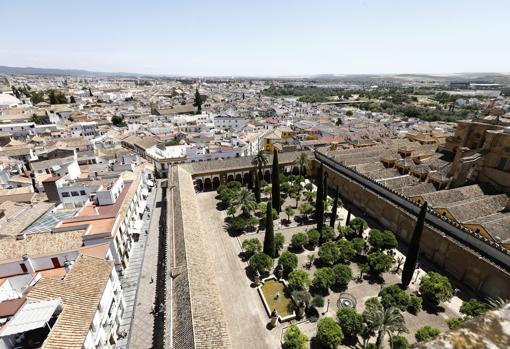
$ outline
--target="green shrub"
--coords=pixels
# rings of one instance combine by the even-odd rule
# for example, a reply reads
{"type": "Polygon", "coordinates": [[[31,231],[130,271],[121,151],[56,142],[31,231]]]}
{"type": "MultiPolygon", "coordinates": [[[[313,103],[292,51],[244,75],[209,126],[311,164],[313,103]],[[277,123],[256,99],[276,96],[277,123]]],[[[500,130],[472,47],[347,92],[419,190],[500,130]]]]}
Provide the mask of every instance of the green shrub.
{"type": "Polygon", "coordinates": [[[298,263],[298,259],[297,255],[293,253],[288,251],[284,251],[281,255],[279,259],[279,263],[283,266],[283,270],[285,274],[288,274],[297,267],[298,263]]]}
{"type": "Polygon", "coordinates": [[[342,330],[340,326],[336,322],[333,318],[329,317],[323,317],[319,322],[317,329],[317,338],[323,347],[329,349],[336,349],[340,344],[344,338],[342,330]]]}
{"type": "Polygon", "coordinates": [[[342,330],[345,335],[353,337],[361,333],[363,326],[363,319],[362,315],[357,313],[355,309],[349,308],[339,308],[337,311],[337,320],[342,330]]]}
{"type": "Polygon", "coordinates": [[[335,242],[326,242],[319,247],[319,251],[318,254],[321,262],[331,265],[334,264],[339,260],[340,256],[340,250],[338,246],[335,242]]]}
{"type": "Polygon", "coordinates": [[[321,307],[323,307],[325,302],[324,297],[323,297],[319,295],[315,295],[311,301],[311,305],[316,308],[321,307]]]}
{"type": "Polygon", "coordinates": [[[311,230],[310,229],[307,233],[308,239],[308,245],[310,248],[314,248],[319,245],[320,239],[320,232],[315,229],[311,230]]]}
{"type": "Polygon", "coordinates": [[[293,235],[291,239],[291,244],[294,249],[298,250],[302,250],[308,243],[308,237],[306,233],[301,232],[293,235]]]}
{"type": "Polygon", "coordinates": [[[392,257],[381,252],[373,252],[367,255],[367,262],[370,272],[374,274],[379,274],[383,272],[388,272],[391,267],[393,261],[392,257]]]}
{"type": "Polygon", "coordinates": [[[408,311],[415,314],[422,310],[422,305],[423,301],[421,297],[414,295],[410,295],[409,300],[410,301],[409,304],[408,311]]]}
{"type": "Polygon", "coordinates": [[[435,272],[429,272],[428,274],[422,277],[419,288],[421,294],[424,299],[426,299],[432,303],[437,304],[443,301],[447,301],[451,299],[453,295],[453,290],[452,286],[447,277],[435,272]]]}
{"type": "Polygon", "coordinates": [[[344,286],[348,284],[352,279],[352,271],[350,267],[346,265],[340,264],[338,264],[333,267],[333,271],[335,275],[335,284],[338,285],[344,286]]]}
{"type": "Polygon", "coordinates": [[[306,290],[310,284],[310,279],[308,273],[302,269],[296,269],[289,274],[288,281],[289,287],[294,290],[306,290]]]}
{"type": "Polygon", "coordinates": [[[424,326],[417,330],[416,334],[415,332],[415,337],[418,342],[427,341],[439,335],[440,334],[440,330],[432,327],[430,326],[424,326]]]}
{"type": "Polygon", "coordinates": [[[257,271],[261,274],[265,274],[266,273],[272,268],[273,264],[273,259],[269,256],[263,253],[257,253],[252,256],[249,260],[249,266],[252,271],[253,272],[257,271]]]}
{"type": "Polygon", "coordinates": [[[326,268],[321,268],[315,271],[314,278],[312,282],[312,287],[319,290],[325,291],[329,289],[335,282],[335,275],[332,269],[333,268],[324,267],[326,268]]]}
{"type": "Polygon", "coordinates": [[[350,227],[357,233],[359,233],[362,228],[363,232],[368,226],[367,222],[364,219],[357,217],[350,220],[349,227],[350,227]]]}
{"type": "Polygon", "coordinates": [[[408,349],[410,345],[408,341],[405,337],[401,336],[392,336],[390,339],[390,348],[393,349],[408,349]]]}
{"type": "Polygon", "coordinates": [[[250,256],[256,253],[259,253],[262,249],[262,245],[259,239],[257,238],[252,238],[250,239],[244,240],[242,244],[243,249],[246,254],[246,255],[250,256]]]}
{"type": "Polygon", "coordinates": [[[366,240],[362,238],[356,237],[351,240],[352,244],[353,247],[356,252],[356,253],[360,254],[365,251],[366,245],[366,240]]]}
{"type": "Polygon", "coordinates": [[[475,317],[480,315],[484,313],[487,309],[487,304],[479,301],[475,299],[471,299],[467,301],[464,301],[461,307],[460,308],[460,312],[466,315],[471,317],[475,317]]]}
{"type": "Polygon", "coordinates": [[[281,233],[277,233],[274,235],[274,239],[276,250],[278,251],[282,249],[285,242],[285,239],[283,234],[281,233]]]}
{"type": "Polygon", "coordinates": [[[347,240],[340,240],[336,243],[339,250],[338,260],[336,261],[340,261],[344,263],[353,259],[356,254],[356,251],[353,246],[352,242],[347,240]]]}
{"type": "Polygon", "coordinates": [[[456,318],[450,318],[446,321],[448,326],[450,330],[454,330],[455,329],[462,324],[464,320],[460,318],[454,317],[456,318]]]}
{"type": "Polygon", "coordinates": [[[344,227],[339,227],[339,232],[340,236],[344,237],[349,240],[353,239],[353,238],[357,237],[357,233],[352,227],[348,226],[342,226],[344,227]]]}
{"type": "Polygon", "coordinates": [[[376,250],[383,251],[381,250],[396,248],[398,243],[394,233],[388,230],[382,232],[377,229],[372,229],[369,233],[369,238],[368,240],[371,246],[376,250]]]}
{"type": "Polygon", "coordinates": [[[322,233],[323,231],[323,241],[330,241],[334,239],[335,237],[335,231],[333,228],[328,225],[324,225],[323,228],[322,233]]]}
{"type": "Polygon", "coordinates": [[[298,326],[293,324],[289,326],[284,335],[284,340],[283,349],[307,349],[308,347],[307,343],[309,338],[301,332],[298,326]]]}
{"type": "Polygon", "coordinates": [[[388,309],[391,307],[395,307],[403,311],[404,311],[409,307],[410,303],[410,298],[408,294],[404,291],[397,285],[392,285],[383,288],[378,295],[381,297],[381,302],[386,309],[388,309]]]}

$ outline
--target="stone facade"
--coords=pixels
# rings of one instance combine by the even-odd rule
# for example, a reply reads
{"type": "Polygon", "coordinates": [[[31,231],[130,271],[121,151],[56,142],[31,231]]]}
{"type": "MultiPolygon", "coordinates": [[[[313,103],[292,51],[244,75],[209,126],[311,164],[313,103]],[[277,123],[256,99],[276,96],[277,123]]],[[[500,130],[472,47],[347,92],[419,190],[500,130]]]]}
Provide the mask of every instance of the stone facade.
{"type": "MultiPolygon", "coordinates": [[[[488,296],[510,298],[510,275],[507,270],[484,258],[471,249],[445,234],[426,225],[423,234],[421,252],[424,256],[453,277],[475,290],[488,296]]],[[[412,215],[350,179],[325,166],[325,171],[328,175],[328,184],[332,187],[338,186],[343,199],[352,203],[360,209],[378,221],[384,226],[393,231],[404,241],[408,243],[413,232],[416,220],[412,215]]]]}

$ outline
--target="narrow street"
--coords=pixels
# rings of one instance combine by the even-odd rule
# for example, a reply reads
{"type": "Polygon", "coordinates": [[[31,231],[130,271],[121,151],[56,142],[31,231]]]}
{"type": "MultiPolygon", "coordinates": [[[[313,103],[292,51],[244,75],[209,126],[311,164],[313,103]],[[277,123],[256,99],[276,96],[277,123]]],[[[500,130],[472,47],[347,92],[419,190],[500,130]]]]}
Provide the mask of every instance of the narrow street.
{"type": "Polygon", "coordinates": [[[159,184],[152,190],[148,199],[148,206],[151,210],[144,212],[142,233],[138,242],[134,243],[131,258],[122,281],[122,286],[126,308],[124,312],[119,333],[126,331],[127,336],[117,342],[116,348],[120,349],[137,348],[143,349],[154,348],[162,348],[162,346],[153,346],[153,327],[156,323],[156,319],[164,318],[164,309],[158,305],[162,302],[156,302],[156,291],[158,283],[158,267],[160,263],[158,257],[160,234],[160,219],[162,211],[162,201],[164,194],[159,184]]]}

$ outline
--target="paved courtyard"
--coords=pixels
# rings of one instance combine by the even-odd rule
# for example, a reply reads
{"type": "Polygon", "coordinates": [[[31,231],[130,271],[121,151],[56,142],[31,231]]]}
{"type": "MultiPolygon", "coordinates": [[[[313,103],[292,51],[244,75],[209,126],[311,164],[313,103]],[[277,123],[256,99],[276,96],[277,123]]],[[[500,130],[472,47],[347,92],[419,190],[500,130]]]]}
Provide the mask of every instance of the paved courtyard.
{"type": "MultiPolygon", "coordinates": [[[[247,264],[243,262],[239,256],[242,241],[246,239],[256,237],[263,241],[264,232],[246,234],[236,238],[229,236],[225,229],[224,219],[226,215],[226,211],[217,211],[216,206],[216,192],[198,193],[198,195],[203,221],[208,223],[208,239],[219,282],[221,295],[230,333],[234,347],[242,347],[243,343],[253,343],[251,347],[262,348],[272,348],[279,347],[281,334],[289,324],[279,324],[273,331],[266,330],[266,325],[269,320],[256,290],[250,286],[250,281],[246,275],[245,270],[247,264]]],[[[430,325],[444,331],[448,330],[446,319],[459,316],[459,310],[462,300],[455,296],[450,302],[442,304],[444,311],[437,314],[421,311],[417,316],[407,312],[403,313],[409,332],[406,336],[411,343],[415,341],[414,334],[417,329],[425,325],[430,325]]],[[[371,283],[366,280],[359,282],[352,280],[348,285],[347,291],[356,297],[358,303],[357,307],[358,312],[363,312],[365,300],[378,294],[382,286],[400,283],[400,273],[389,272],[383,274],[384,284],[371,283]]],[[[298,232],[314,229],[316,225],[310,225],[279,229],[282,225],[275,224],[275,232],[282,233],[285,237],[285,248],[289,245],[292,235],[298,232]]],[[[337,302],[339,293],[330,291],[326,299],[326,305],[318,311],[328,316],[336,317],[337,302]],[[328,309],[327,303],[329,299],[330,305],[328,309]]],[[[316,324],[301,320],[298,325],[305,334],[310,338],[316,335],[316,324]]],[[[417,274],[417,282],[410,285],[410,292],[416,291],[421,277],[426,274],[426,270],[434,270],[425,261],[417,274]]],[[[299,267],[304,269],[307,262],[307,255],[314,254],[317,258],[318,248],[314,251],[305,250],[298,254],[299,267]]],[[[338,208],[338,221],[344,226],[348,211],[344,208],[338,208]]],[[[366,236],[371,228],[382,228],[367,217],[363,217],[368,221],[369,227],[365,232],[366,236]]],[[[360,274],[356,263],[350,263],[354,280],[360,274]]],[[[353,209],[351,219],[362,214],[353,209]]],[[[398,256],[403,256],[404,248],[400,248],[396,252],[398,256]]],[[[309,271],[312,277],[315,270],[313,265],[309,271]]]]}
{"type": "Polygon", "coordinates": [[[251,281],[247,278],[245,269],[247,265],[239,257],[241,250],[238,240],[229,236],[224,227],[225,212],[216,210],[215,192],[197,193],[203,222],[208,225],[204,229],[207,233],[206,242],[208,246],[220,293],[222,303],[233,348],[280,348],[279,343],[281,332],[281,325],[270,331],[266,329],[269,319],[256,289],[251,287],[251,281]]]}

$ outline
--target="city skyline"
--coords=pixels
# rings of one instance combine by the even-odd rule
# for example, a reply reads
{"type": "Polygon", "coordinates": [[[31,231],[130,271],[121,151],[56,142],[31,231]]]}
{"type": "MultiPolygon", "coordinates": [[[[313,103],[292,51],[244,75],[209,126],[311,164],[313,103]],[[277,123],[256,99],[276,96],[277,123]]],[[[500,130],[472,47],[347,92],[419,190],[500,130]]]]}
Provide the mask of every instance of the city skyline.
{"type": "Polygon", "coordinates": [[[503,1],[491,1],[481,4],[474,1],[450,1],[445,4],[438,1],[411,4],[403,1],[367,1],[343,2],[321,1],[312,6],[306,2],[241,4],[229,1],[223,1],[212,4],[196,1],[168,4],[156,1],[147,5],[132,1],[123,3],[122,8],[115,4],[92,1],[87,7],[56,1],[51,6],[31,1],[14,4],[0,4],[6,27],[17,28],[5,37],[0,52],[0,65],[23,67],[78,69],[101,72],[122,72],[152,75],[187,76],[307,76],[321,74],[349,75],[356,74],[429,74],[434,75],[479,72],[509,72],[508,60],[510,49],[503,44],[510,31],[503,16],[510,8],[510,4],[503,1]]]}

